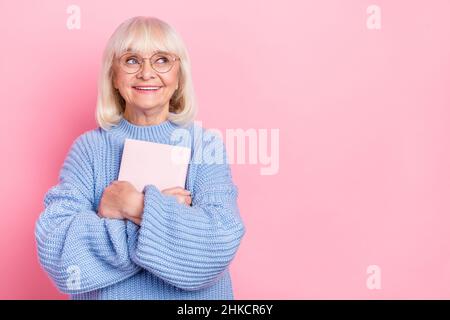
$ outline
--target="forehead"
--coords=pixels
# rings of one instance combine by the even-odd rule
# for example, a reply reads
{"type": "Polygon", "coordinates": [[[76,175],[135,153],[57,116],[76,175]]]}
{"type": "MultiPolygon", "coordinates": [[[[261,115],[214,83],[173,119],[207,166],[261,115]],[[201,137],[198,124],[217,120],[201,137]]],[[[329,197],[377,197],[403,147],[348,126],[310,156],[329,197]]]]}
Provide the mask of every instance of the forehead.
{"type": "Polygon", "coordinates": [[[141,54],[152,54],[158,52],[177,53],[177,49],[174,44],[169,41],[165,37],[159,36],[153,36],[152,34],[140,33],[129,33],[115,48],[115,53],[120,55],[126,52],[135,52],[141,54]]]}
{"type": "Polygon", "coordinates": [[[168,51],[164,50],[156,49],[154,51],[144,52],[141,50],[137,50],[133,48],[126,48],[126,49],[123,53],[124,55],[128,53],[137,54],[143,56],[151,56],[157,54],[167,54],[171,55],[172,53],[168,51]]]}

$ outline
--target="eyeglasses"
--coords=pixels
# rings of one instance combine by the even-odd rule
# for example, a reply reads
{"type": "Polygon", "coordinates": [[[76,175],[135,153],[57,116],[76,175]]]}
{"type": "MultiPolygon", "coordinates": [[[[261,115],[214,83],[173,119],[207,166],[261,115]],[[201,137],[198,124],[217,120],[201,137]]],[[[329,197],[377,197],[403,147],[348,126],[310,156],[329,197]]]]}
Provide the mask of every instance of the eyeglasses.
{"type": "Polygon", "coordinates": [[[172,68],[176,60],[180,60],[180,58],[170,53],[164,52],[157,52],[153,54],[150,58],[143,58],[140,54],[133,52],[127,52],[119,57],[119,64],[122,70],[127,73],[131,74],[139,72],[142,68],[144,64],[144,60],[149,59],[150,65],[156,72],[160,73],[164,73],[169,72],[172,68]]]}

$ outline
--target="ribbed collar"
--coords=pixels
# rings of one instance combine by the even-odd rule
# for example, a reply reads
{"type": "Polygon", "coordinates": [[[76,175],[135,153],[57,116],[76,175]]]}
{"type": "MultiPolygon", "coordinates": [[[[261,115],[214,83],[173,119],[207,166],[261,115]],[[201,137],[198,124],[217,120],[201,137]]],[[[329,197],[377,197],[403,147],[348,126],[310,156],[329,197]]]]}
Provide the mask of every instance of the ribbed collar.
{"type": "Polygon", "coordinates": [[[118,124],[112,128],[113,132],[127,138],[142,140],[148,140],[158,142],[165,142],[169,140],[174,129],[179,128],[176,124],[168,120],[156,125],[148,125],[142,126],[133,124],[124,118],[122,117],[118,124]]]}

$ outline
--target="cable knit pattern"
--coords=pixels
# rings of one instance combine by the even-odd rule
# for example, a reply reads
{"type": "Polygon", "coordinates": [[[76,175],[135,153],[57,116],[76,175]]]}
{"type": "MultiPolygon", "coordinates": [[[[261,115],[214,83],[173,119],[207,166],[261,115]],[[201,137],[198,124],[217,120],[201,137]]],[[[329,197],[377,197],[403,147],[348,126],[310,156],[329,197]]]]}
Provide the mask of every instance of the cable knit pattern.
{"type": "Polygon", "coordinates": [[[35,233],[40,263],[61,292],[71,295],[71,299],[233,299],[233,291],[228,267],[235,256],[245,230],[237,205],[238,189],[233,182],[224,144],[218,136],[194,124],[180,131],[180,127],[169,121],[156,125],[136,126],[122,118],[117,125],[107,131],[99,128],[87,132],[78,137],[72,145],[61,169],[58,183],[47,192],[44,199],[45,208],[36,222],[35,233]],[[98,217],[97,212],[103,191],[112,181],[117,180],[125,138],[190,147],[192,151],[185,188],[191,191],[192,205],[179,204],[174,196],[162,194],[152,183],[144,187],[144,209],[141,227],[128,220],[118,220],[98,217]],[[180,138],[179,132],[189,133],[188,139],[180,138]]]}

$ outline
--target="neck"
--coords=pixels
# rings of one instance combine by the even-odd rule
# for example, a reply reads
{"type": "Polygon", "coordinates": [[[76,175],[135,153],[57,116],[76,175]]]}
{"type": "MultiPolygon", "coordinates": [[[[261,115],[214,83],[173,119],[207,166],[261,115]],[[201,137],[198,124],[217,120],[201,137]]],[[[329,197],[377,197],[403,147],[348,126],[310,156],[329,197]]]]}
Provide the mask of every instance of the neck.
{"type": "Polygon", "coordinates": [[[139,110],[136,108],[127,105],[124,112],[123,117],[131,123],[135,125],[141,126],[156,125],[160,124],[168,119],[169,111],[168,106],[160,108],[159,107],[155,108],[151,108],[151,110],[139,110]]]}

